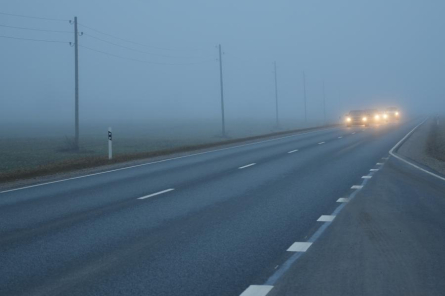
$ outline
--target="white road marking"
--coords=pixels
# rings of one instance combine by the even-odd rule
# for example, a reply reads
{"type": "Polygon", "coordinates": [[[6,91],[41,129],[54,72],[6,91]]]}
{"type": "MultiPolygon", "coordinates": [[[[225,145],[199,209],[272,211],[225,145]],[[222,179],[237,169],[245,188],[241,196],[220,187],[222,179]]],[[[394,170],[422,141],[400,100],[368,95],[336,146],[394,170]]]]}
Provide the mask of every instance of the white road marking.
{"type": "Polygon", "coordinates": [[[345,203],[349,202],[349,198],[340,198],[336,201],[341,203],[345,203]]]}
{"type": "Polygon", "coordinates": [[[265,296],[272,290],[273,286],[267,285],[251,285],[239,296],[265,296]]]}
{"type": "Polygon", "coordinates": [[[383,165],[383,163],[376,163],[376,165],[383,165]]]}
{"type": "Polygon", "coordinates": [[[288,152],[289,154],[292,153],[297,152],[299,150],[297,149],[295,150],[293,150],[288,152]]]}
{"type": "Polygon", "coordinates": [[[308,249],[312,244],[313,243],[307,242],[294,242],[287,250],[287,251],[294,252],[306,252],[308,249]]]}
{"type": "Polygon", "coordinates": [[[320,222],[331,222],[335,219],[335,215],[323,215],[319,217],[317,221],[320,222]]]}
{"type": "Polygon", "coordinates": [[[361,185],[354,185],[350,188],[353,189],[361,189],[364,187],[361,185]]]}
{"type": "Polygon", "coordinates": [[[319,145],[324,144],[326,142],[321,142],[319,143],[317,144],[319,145]]]}
{"type": "Polygon", "coordinates": [[[243,169],[251,166],[253,166],[257,163],[253,163],[240,167],[239,168],[239,169],[243,169]]]}
{"type": "Polygon", "coordinates": [[[170,189],[168,189],[155,193],[141,197],[137,198],[139,199],[140,199],[140,200],[149,198],[155,196],[165,193],[175,190],[172,188],[170,189]]]}
{"type": "Polygon", "coordinates": [[[367,176],[369,175],[365,176],[362,176],[362,179],[370,179],[373,177],[371,176],[367,176]]]}
{"type": "Polygon", "coordinates": [[[338,138],[340,139],[344,137],[340,136],[338,138]]]}
{"type": "Polygon", "coordinates": [[[375,172],[379,170],[380,169],[370,169],[370,171],[375,172]]]}
{"type": "Polygon", "coordinates": [[[110,173],[118,171],[130,169],[138,167],[151,165],[159,163],[165,162],[191,157],[222,151],[232,149],[254,145],[284,139],[298,136],[313,133],[324,131],[337,128],[338,127],[331,127],[329,128],[321,129],[314,131],[305,132],[292,134],[292,135],[276,138],[250,143],[222,148],[181,156],[145,163],[110,170],[101,172],[95,173],[74,177],[53,181],[32,185],[1,191],[0,190],[0,194],[14,191],[27,189],[36,187],[58,183],[89,177],[110,173]]]}
{"type": "Polygon", "coordinates": [[[415,127],[403,138],[389,151],[390,155],[391,155],[400,160],[411,166],[424,172],[435,177],[444,181],[445,181],[445,178],[433,173],[414,164],[408,161],[397,155],[394,151],[397,147],[401,145],[401,143],[413,133],[418,127],[424,123],[425,123],[428,118],[425,119],[425,120],[415,127]]]}

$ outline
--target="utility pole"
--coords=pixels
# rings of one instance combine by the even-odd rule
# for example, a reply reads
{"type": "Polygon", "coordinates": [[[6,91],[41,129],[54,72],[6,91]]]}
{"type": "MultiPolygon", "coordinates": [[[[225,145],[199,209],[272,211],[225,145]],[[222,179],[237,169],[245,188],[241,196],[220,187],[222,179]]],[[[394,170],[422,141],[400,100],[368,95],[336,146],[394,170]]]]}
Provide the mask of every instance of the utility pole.
{"type": "Polygon", "coordinates": [[[306,78],[304,70],[303,72],[303,84],[304,90],[303,88],[304,92],[304,112],[305,124],[307,124],[307,110],[306,93],[306,78]]]}
{"type": "Polygon", "coordinates": [[[274,70],[275,86],[275,90],[276,108],[276,126],[278,129],[279,125],[279,121],[278,108],[278,95],[277,78],[277,71],[276,62],[274,62],[274,70]]]}
{"type": "Polygon", "coordinates": [[[222,59],[222,54],[221,43],[219,46],[219,55],[220,73],[220,78],[221,96],[221,104],[222,122],[222,137],[226,137],[225,125],[224,106],[224,99],[223,82],[223,78],[222,59]]]}
{"type": "Polygon", "coordinates": [[[325,84],[323,79],[322,89],[323,93],[323,111],[324,121],[324,125],[326,125],[326,109],[325,94],[325,84]]]}
{"type": "Polygon", "coordinates": [[[75,149],[78,150],[79,148],[79,81],[78,76],[79,72],[78,65],[78,28],[77,17],[74,17],[74,36],[75,58],[75,149]]]}

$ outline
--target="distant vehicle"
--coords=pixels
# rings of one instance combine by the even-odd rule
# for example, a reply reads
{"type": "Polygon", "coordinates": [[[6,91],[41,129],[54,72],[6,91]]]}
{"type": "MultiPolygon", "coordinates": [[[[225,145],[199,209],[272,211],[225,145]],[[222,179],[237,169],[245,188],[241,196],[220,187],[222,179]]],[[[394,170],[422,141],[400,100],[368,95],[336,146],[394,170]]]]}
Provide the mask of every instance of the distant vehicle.
{"type": "Polygon", "coordinates": [[[370,123],[379,123],[384,122],[384,112],[382,112],[376,109],[368,109],[364,111],[367,115],[369,124],[370,123]]]}
{"type": "Polygon", "coordinates": [[[399,108],[393,107],[388,107],[385,111],[386,118],[385,119],[389,122],[399,121],[400,119],[400,113],[398,109],[399,108]]]}
{"type": "Polygon", "coordinates": [[[363,125],[367,126],[369,125],[368,118],[369,117],[367,113],[365,111],[361,110],[351,110],[346,116],[345,122],[347,127],[349,127],[353,125],[363,125]]]}

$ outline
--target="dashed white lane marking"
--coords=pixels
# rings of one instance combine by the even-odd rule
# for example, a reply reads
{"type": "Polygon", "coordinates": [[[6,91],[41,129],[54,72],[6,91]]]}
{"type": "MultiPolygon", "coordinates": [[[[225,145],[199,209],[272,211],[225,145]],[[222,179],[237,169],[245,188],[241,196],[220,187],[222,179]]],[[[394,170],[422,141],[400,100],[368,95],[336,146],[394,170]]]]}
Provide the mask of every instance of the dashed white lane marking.
{"type": "Polygon", "coordinates": [[[298,151],[298,149],[294,150],[287,152],[290,154],[298,151]]]}
{"type": "Polygon", "coordinates": [[[340,139],[344,137],[340,136],[338,138],[340,139]]]}
{"type": "Polygon", "coordinates": [[[251,285],[239,296],[264,296],[266,295],[272,290],[273,286],[267,285],[251,285]]]}
{"type": "Polygon", "coordinates": [[[319,143],[317,144],[319,145],[324,144],[326,142],[321,142],[319,143]]]}
{"type": "Polygon", "coordinates": [[[361,185],[354,185],[350,188],[353,189],[361,189],[364,187],[361,185]]]}
{"type": "Polygon", "coordinates": [[[257,163],[252,163],[241,167],[238,168],[241,169],[242,169],[253,166],[257,163]]]}
{"type": "Polygon", "coordinates": [[[337,201],[337,202],[344,203],[349,202],[349,198],[339,198],[337,201]]]}
{"type": "Polygon", "coordinates": [[[383,163],[376,163],[376,165],[383,165],[383,163]]]}
{"type": "Polygon", "coordinates": [[[320,222],[331,222],[335,219],[335,215],[323,215],[319,217],[317,221],[320,222]]]}
{"type": "Polygon", "coordinates": [[[312,244],[313,243],[307,242],[294,242],[287,250],[287,251],[294,252],[306,252],[308,249],[312,244]]]}
{"type": "Polygon", "coordinates": [[[373,177],[371,176],[362,176],[362,179],[370,179],[373,177]]]}
{"type": "Polygon", "coordinates": [[[375,172],[379,170],[380,169],[370,169],[370,171],[375,172]]]}
{"type": "Polygon", "coordinates": [[[145,199],[155,196],[165,193],[175,190],[172,188],[170,189],[168,189],[155,193],[141,197],[137,198],[140,199],[145,199]]]}

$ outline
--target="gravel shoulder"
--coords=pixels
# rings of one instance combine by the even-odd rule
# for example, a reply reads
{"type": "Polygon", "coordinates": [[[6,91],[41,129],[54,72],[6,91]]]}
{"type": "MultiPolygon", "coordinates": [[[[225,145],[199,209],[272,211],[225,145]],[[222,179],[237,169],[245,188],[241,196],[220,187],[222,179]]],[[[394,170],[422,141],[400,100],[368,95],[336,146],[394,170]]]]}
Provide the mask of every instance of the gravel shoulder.
{"type": "Polygon", "coordinates": [[[414,132],[396,152],[401,155],[433,170],[441,174],[445,175],[445,116],[436,116],[429,119],[414,132]]]}

